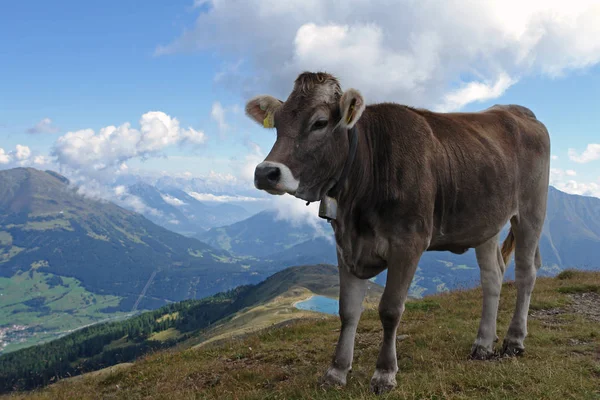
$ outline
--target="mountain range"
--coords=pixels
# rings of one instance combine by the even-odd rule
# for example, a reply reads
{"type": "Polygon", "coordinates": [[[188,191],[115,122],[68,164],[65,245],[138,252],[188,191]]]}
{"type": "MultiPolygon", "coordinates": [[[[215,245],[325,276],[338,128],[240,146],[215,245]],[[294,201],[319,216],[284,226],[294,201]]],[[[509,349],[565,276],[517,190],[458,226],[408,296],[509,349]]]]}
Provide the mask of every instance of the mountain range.
{"type": "MultiPolygon", "coordinates": [[[[258,255],[276,260],[285,260],[289,262],[296,260],[300,263],[312,263],[323,262],[336,264],[337,262],[331,227],[325,224],[316,230],[310,224],[292,225],[279,219],[274,211],[265,211],[247,219],[225,227],[214,228],[196,237],[216,248],[225,249],[239,256],[248,255],[258,255]]],[[[552,275],[566,268],[591,269],[600,269],[600,199],[593,197],[568,194],[550,186],[547,207],[547,215],[540,243],[543,265],[540,275],[552,275]]],[[[413,296],[422,296],[459,287],[470,287],[479,284],[479,269],[477,265],[474,248],[464,254],[459,255],[448,252],[424,252],[410,290],[413,296]]],[[[510,262],[506,275],[507,280],[514,278],[514,264],[510,262]]],[[[385,271],[373,280],[385,285],[386,273],[385,271]]],[[[500,241],[504,240],[508,230],[507,225],[500,236],[500,241]]]]}
{"type": "MultiPolygon", "coordinates": [[[[195,237],[188,237],[159,226],[146,217],[106,201],[81,196],[68,179],[54,172],[25,168],[0,171],[0,350],[8,343],[7,351],[56,337],[82,326],[112,319],[125,318],[142,310],[154,309],[176,301],[202,298],[243,285],[256,283],[287,267],[300,264],[337,263],[331,227],[323,221],[319,224],[292,224],[281,219],[276,211],[264,211],[238,222],[244,213],[235,205],[207,206],[197,201],[184,190],[161,185],[132,184],[129,189],[151,204],[189,224],[189,232],[196,231],[195,237]],[[220,209],[224,218],[232,218],[233,224],[210,228],[212,211],[220,209]],[[207,225],[197,226],[190,221],[203,221],[207,225]]],[[[550,275],[569,267],[591,269],[600,267],[600,199],[567,194],[550,186],[547,216],[541,243],[544,265],[539,273],[550,275]]],[[[473,249],[462,255],[445,252],[427,252],[422,256],[410,293],[414,298],[460,287],[470,287],[479,283],[479,273],[473,249]]],[[[372,280],[383,285],[387,276],[384,272],[372,280]]],[[[509,280],[515,273],[511,265],[506,275],[509,280]]]]}
{"type": "Polygon", "coordinates": [[[304,223],[293,224],[279,216],[279,212],[275,210],[265,210],[243,220],[227,226],[213,228],[208,231],[194,236],[200,240],[216,248],[224,249],[234,255],[248,255],[258,257],[265,257],[286,251],[295,246],[311,241],[328,233],[332,233],[331,227],[323,220],[317,227],[304,223]]]}
{"type": "Polygon", "coordinates": [[[66,178],[52,171],[40,171],[29,167],[0,171],[0,351],[11,336],[28,337],[23,344],[46,339],[80,326],[116,317],[123,317],[142,309],[153,309],[165,304],[186,299],[199,299],[242,284],[255,283],[276,271],[277,265],[261,262],[261,270],[257,270],[258,261],[249,257],[232,257],[227,251],[214,248],[196,239],[180,235],[155,224],[143,216],[109,202],[82,196],[66,178]]]}
{"type": "Polygon", "coordinates": [[[138,182],[127,187],[128,193],[139,198],[151,211],[144,214],[151,221],[172,231],[189,236],[195,235],[214,227],[228,225],[246,218],[251,215],[247,210],[238,205],[217,202],[209,205],[198,200],[183,190],[171,186],[160,190],[155,186],[142,182],[138,182]]]}

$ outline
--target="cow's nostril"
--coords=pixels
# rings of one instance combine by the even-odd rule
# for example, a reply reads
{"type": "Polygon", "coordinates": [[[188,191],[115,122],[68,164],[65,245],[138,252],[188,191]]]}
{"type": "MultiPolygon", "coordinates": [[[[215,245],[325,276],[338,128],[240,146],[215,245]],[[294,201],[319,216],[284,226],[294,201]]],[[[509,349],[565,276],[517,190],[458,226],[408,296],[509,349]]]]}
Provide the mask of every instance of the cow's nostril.
{"type": "Polygon", "coordinates": [[[281,178],[281,171],[279,167],[268,165],[259,165],[255,171],[255,186],[260,189],[271,189],[275,187],[279,182],[281,178]]]}
{"type": "Polygon", "coordinates": [[[267,179],[268,179],[270,183],[277,183],[279,180],[281,173],[280,169],[278,168],[273,168],[272,170],[267,173],[267,179]]]}

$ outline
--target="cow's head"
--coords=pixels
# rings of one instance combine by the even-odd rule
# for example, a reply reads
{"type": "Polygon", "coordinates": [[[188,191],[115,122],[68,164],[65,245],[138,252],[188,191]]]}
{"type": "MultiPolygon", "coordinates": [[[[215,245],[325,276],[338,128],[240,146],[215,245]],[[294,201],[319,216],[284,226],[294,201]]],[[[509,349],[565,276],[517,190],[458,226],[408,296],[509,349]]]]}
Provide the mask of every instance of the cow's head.
{"type": "Polygon", "coordinates": [[[257,96],[249,101],[246,106],[246,114],[266,128],[276,128],[277,134],[276,142],[264,161],[256,167],[254,181],[256,187],[271,194],[281,194],[288,193],[307,201],[319,201],[330,187],[332,180],[342,169],[348,154],[349,147],[347,130],[355,125],[365,108],[365,103],[361,94],[356,89],[349,89],[343,93],[336,78],[326,73],[310,73],[306,72],[299,75],[295,82],[294,89],[285,102],[268,95],[257,96]]]}

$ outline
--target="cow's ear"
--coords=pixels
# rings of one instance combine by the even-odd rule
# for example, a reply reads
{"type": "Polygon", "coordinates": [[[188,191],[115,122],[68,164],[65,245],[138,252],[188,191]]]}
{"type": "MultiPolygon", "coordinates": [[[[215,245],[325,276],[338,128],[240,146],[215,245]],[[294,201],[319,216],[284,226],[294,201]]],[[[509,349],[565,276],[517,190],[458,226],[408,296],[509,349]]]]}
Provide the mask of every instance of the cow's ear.
{"type": "Polygon", "coordinates": [[[261,95],[253,98],[248,101],[245,108],[246,114],[251,118],[262,125],[266,128],[274,128],[274,112],[281,106],[282,102],[274,97],[267,95],[261,95]]]}
{"type": "Polygon", "coordinates": [[[341,126],[349,129],[354,126],[361,116],[365,108],[365,104],[364,99],[358,90],[352,88],[345,91],[341,97],[340,102],[340,109],[342,117],[340,124],[341,126]]]}

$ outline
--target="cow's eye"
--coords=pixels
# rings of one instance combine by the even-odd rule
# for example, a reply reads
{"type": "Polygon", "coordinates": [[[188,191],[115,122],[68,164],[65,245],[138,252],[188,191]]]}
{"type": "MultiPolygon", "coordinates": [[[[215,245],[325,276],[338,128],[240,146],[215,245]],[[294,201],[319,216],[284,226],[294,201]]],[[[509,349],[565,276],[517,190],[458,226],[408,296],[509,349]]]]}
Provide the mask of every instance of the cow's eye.
{"type": "Polygon", "coordinates": [[[322,129],[326,127],[328,123],[328,120],[324,119],[319,119],[312,125],[311,130],[312,131],[318,130],[322,129]]]}

